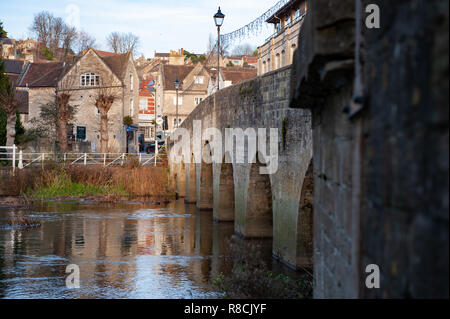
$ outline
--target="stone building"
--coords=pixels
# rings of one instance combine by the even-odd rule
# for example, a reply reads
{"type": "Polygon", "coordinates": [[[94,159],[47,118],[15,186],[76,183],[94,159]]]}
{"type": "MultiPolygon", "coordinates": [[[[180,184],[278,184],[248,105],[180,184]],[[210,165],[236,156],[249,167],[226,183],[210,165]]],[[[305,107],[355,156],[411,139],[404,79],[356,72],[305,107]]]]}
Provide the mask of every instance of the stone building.
{"type": "Polygon", "coordinates": [[[449,89],[448,68],[449,2],[434,0],[397,1],[363,0],[315,0],[311,4],[300,35],[299,49],[296,54],[292,80],[293,86],[291,107],[309,109],[312,113],[314,192],[314,297],[319,298],[449,298],[449,89]],[[366,24],[366,7],[375,4],[380,10],[380,28],[369,28],[366,24]],[[373,264],[379,269],[379,288],[367,285],[368,274],[376,274],[373,264]]]}
{"type": "Polygon", "coordinates": [[[17,57],[16,42],[14,39],[4,38],[0,38],[0,54],[2,59],[16,59],[17,57]]]}
{"type": "MultiPolygon", "coordinates": [[[[221,68],[220,71],[219,84],[221,89],[234,85],[257,76],[257,69],[252,67],[237,67],[229,67],[221,68]]],[[[215,93],[217,90],[217,68],[207,68],[210,75],[209,79],[208,92],[208,96],[215,93]]]]}
{"type": "Polygon", "coordinates": [[[79,141],[90,142],[92,151],[100,152],[100,116],[95,105],[95,99],[98,93],[104,90],[109,90],[115,97],[113,105],[108,113],[109,125],[109,152],[123,152],[137,150],[138,143],[136,134],[127,134],[125,125],[123,123],[124,117],[130,116],[134,123],[138,123],[139,83],[138,76],[131,53],[106,55],[100,56],[94,49],[89,49],[83,54],[71,65],[60,62],[44,63],[31,63],[25,69],[19,81],[18,90],[28,92],[28,118],[23,122],[26,129],[32,126],[31,119],[39,117],[40,105],[55,101],[56,89],[67,91],[71,96],[69,103],[78,107],[73,126],[67,134],[79,141]]]}
{"type": "Polygon", "coordinates": [[[152,76],[146,80],[140,81],[139,96],[139,113],[138,117],[139,123],[139,134],[143,136],[143,141],[148,142],[154,140],[155,134],[155,122],[156,118],[155,114],[156,106],[155,101],[156,97],[155,82],[152,76]]]}
{"type": "Polygon", "coordinates": [[[283,67],[292,64],[295,49],[297,49],[299,33],[303,23],[303,19],[307,10],[307,0],[293,0],[289,2],[270,17],[266,22],[274,25],[274,34],[265,40],[267,42],[258,48],[258,76],[266,73],[283,67]]]}
{"type": "Polygon", "coordinates": [[[210,75],[208,71],[201,63],[194,66],[190,65],[161,65],[160,79],[159,80],[162,86],[160,90],[157,89],[157,100],[161,102],[163,116],[167,117],[168,131],[170,132],[179,124],[193,111],[198,104],[206,98],[209,84],[210,75]],[[181,87],[178,93],[178,119],[176,116],[176,92],[174,83],[177,78],[181,82],[181,87]]]}

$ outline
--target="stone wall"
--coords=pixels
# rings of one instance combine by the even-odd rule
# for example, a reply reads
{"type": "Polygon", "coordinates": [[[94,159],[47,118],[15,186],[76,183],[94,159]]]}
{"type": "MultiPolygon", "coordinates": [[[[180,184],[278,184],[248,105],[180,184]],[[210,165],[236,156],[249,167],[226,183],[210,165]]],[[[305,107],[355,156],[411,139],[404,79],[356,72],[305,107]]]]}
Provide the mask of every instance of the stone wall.
{"type": "MultiPolygon", "coordinates": [[[[299,208],[302,184],[312,156],[311,118],[308,110],[289,108],[291,85],[291,67],[286,67],[281,69],[221,90],[201,103],[182,124],[181,128],[187,129],[192,135],[194,120],[202,120],[202,128],[218,128],[225,137],[225,128],[240,128],[244,130],[248,128],[277,128],[279,138],[278,147],[279,155],[277,172],[262,179],[256,167],[256,159],[262,162],[265,160],[261,154],[246,164],[232,164],[232,174],[234,187],[230,187],[230,166],[222,170],[222,163],[213,163],[212,167],[213,178],[212,185],[208,176],[212,169],[204,169],[204,163],[186,165],[185,177],[187,201],[197,203],[198,208],[213,208],[212,217],[219,221],[227,221],[234,220],[235,231],[243,236],[252,237],[273,236],[273,255],[293,267],[302,267],[311,265],[298,265],[297,261],[310,260],[311,256],[297,257],[298,252],[308,252],[307,247],[300,249],[297,242],[299,208]],[[214,191],[212,201],[206,205],[205,198],[210,201],[210,190],[214,191]],[[196,187],[196,199],[192,199],[192,187],[196,187]],[[264,185],[262,193],[255,191],[264,185]],[[260,198],[264,198],[264,203],[258,203],[260,198]],[[226,209],[233,209],[232,213],[223,210],[226,209]],[[223,198],[235,202],[225,202],[223,198]],[[208,183],[207,187],[201,183],[208,183]],[[255,194],[255,199],[250,195],[255,194]],[[192,181],[195,175],[196,181],[192,181]]],[[[203,135],[202,148],[210,137],[203,135]]],[[[194,142],[191,135],[191,147],[194,142]]]]}
{"type": "Polygon", "coordinates": [[[374,297],[393,298],[416,297],[448,297],[448,217],[448,8],[448,1],[390,1],[318,0],[311,3],[296,55],[293,76],[294,81],[292,107],[311,109],[313,113],[314,185],[314,269],[315,283],[314,296],[318,298],[339,298],[374,297]],[[381,29],[368,29],[363,26],[365,5],[377,3],[381,10],[381,29]],[[365,267],[370,264],[379,265],[381,277],[381,289],[367,289],[365,267]],[[361,10],[355,10],[355,5],[361,3],[361,10]],[[356,26],[361,26],[361,34],[356,26]]]}

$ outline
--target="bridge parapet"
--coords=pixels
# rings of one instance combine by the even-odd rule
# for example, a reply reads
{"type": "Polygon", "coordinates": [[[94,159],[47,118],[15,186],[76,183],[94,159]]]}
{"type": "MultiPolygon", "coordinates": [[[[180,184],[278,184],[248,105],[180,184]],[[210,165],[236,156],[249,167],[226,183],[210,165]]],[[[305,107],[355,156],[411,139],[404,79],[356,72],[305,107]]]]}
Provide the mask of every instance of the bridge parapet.
{"type": "MultiPolygon", "coordinates": [[[[191,154],[195,143],[199,143],[198,138],[193,136],[195,129],[195,121],[201,121],[201,130],[215,128],[222,133],[222,160],[209,163],[205,162],[204,157],[213,153],[210,149],[213,141],[204,134],[201,138],[203,160],[194,164],[186,165],[185,182],[187,194],[192,194],[192,187],[196,188],[196,203],[198,209],[212,209],[214,219],[218,221],[234,221],[236,233],[248,238],[261,237],[273,237],[273,255],[293,267],[312,267],[312,238],[306,239],[298,234],[299,222],[312,228],[312,210],[308,211],[305,220],[298,221],[301,214],[300,197],[303,182],[312,157],[311,117],[309,110],[289,108],[292,77],[292,68],[288,66],[221,90],[203,101],[182,124],[175,135],[185,129],[190,135],[191,154]],[[233,156],[231,160],[229,149],[234,154],[240,149],[237,141],[227,145],[225,139],[227,129],[241,129],[246,133],[246,129],[253,129],[257,136],[259,129],[265,129],[267,140],[262,143],[267,148],[265,153],[256,146],[256,152],[251,152],[248,141],[243,146],[246,161],[240,164],[233,156]],[[261,174],[260,168],[272,160],[270,148],[270,127],[275,134],[277,158],[276,169],[270,174],[261,174]],[[195,182],[191,180],[193,167],[195,167],[195,182]],[[298,239],[302,238],[299,246],[298,239]]],[[[263,138],[257,137],[255,141],[261,142],[263,138]]],[[[194,202],[191,195],[187,202],[194,202]]]]}

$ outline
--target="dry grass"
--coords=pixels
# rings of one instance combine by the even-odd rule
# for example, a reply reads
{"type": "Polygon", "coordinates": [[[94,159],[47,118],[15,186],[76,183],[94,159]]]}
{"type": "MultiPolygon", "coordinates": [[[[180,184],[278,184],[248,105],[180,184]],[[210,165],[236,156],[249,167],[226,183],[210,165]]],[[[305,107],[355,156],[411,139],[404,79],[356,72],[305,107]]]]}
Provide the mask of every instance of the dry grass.
{"type": "Polygon", "coordinates": [[[59,192],[61,196],[71,196],[70,192],[75,192],[72,196],[96,195],[98,194],[107,195],[127,195],[131,197],[144,197],[166,199],[170,191],[168,186],[167,167],[136,167],[133,165],[123,167],[77,166],[48,165],[43,168],[32,168],[19,171],[11,186],[17,195],[21,194],[32,197],[37,192],[44,190],[39,197],[56,197],[59,192]]]}

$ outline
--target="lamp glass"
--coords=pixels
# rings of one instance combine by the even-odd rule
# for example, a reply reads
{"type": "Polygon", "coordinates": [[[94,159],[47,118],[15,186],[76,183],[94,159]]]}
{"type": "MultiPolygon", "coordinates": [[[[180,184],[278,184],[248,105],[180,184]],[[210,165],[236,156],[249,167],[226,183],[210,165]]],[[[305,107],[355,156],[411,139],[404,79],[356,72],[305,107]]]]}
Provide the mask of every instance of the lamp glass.
{"type": "Polygon", "coordinates": [[[215,23],[217,27],[218,27],[222,26],[225,15],[222,13],[220,7],[219,7],[218,11],[214,16],[215,23]]]}

